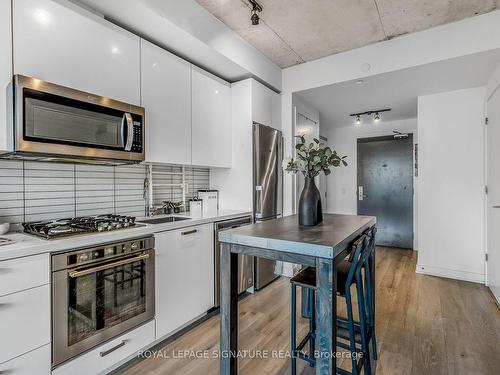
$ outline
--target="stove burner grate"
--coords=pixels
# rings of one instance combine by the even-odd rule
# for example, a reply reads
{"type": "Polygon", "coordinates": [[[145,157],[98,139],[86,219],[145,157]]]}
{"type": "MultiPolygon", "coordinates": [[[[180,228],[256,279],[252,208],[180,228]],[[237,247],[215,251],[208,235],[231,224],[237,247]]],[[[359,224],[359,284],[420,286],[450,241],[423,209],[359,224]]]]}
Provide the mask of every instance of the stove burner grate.
{"type": "Polygon", "coordinates": [[[87,233],[109,231],[130,227],[135,225],[135,217],[129,216],[108,214],[110,215],[101,215],[69,218],[46,221],[40,221],[23,223],[24,232],[42,237],[48,239],[87,233]]]}

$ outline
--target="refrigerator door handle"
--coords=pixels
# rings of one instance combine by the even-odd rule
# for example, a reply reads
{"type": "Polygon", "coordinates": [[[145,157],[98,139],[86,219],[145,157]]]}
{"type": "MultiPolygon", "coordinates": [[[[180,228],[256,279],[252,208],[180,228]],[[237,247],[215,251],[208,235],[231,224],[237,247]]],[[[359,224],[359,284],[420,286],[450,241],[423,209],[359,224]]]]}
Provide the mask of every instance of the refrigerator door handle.
{"type": "Polygon", "coordinates": [[[259,185],[255,187],[256,192],[255,193],[255,200],[256,204],[255,213],[255,218],[258,219],[262,218],[262,191],[263,187],[259,185]]]}

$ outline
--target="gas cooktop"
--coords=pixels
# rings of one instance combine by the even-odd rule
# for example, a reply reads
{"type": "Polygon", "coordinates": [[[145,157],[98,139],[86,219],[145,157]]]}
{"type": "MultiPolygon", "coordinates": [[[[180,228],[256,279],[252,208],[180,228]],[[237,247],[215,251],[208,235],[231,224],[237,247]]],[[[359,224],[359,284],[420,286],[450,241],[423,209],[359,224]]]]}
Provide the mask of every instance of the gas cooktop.
{"type": "Polygon", "coordinates": [[[63,237],[87,233],[92,233],[117,230],[134,226],[142,226],[135,223],[135,217],[129,216],[108,214],[102,215],[79,217],[46,221],[40,221],[23,223],[24,232],[42,237],[48,239],[58,238],[63,237]]]}

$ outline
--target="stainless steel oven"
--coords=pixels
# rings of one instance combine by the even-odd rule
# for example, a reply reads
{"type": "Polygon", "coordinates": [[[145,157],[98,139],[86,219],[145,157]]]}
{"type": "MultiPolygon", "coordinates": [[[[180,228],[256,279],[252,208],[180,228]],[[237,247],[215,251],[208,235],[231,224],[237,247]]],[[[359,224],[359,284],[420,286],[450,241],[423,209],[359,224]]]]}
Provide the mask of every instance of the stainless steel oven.
{"type": "Polygon", "coordinates": [[[57,159],[70,161],[103,162],[118,164],[140,162],[144,160],[144,127],[145,109],[140,107],[28,77],[18,75],[14,77],[14,106],[13,157],[47,160],[57,159]]]}
{"type": "MultiPolygon", "coordinates": [[[[52,256],[52,361],[54,367],[96,346],[152,319],[155,313],[154,280],[154,237],[145,237],[57,254],[52,256]]],[[[103,351],[102,356],[107,355],[103,351]]]]}

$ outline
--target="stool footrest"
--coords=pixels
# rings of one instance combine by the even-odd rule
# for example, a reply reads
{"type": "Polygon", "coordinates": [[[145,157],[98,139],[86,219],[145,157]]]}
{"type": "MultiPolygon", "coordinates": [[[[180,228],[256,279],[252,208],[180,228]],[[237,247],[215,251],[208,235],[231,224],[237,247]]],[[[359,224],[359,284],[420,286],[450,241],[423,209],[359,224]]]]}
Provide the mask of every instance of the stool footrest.
{"type": "Polygon", "coordinates": [[[297,346],[295,349],[295,350],[299,350],[299,351],[303,349],[304,347],[309,341],[313,336],[312,337],[311,333],[308,333],[301,341],[297,346]]]}

